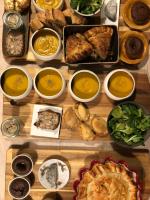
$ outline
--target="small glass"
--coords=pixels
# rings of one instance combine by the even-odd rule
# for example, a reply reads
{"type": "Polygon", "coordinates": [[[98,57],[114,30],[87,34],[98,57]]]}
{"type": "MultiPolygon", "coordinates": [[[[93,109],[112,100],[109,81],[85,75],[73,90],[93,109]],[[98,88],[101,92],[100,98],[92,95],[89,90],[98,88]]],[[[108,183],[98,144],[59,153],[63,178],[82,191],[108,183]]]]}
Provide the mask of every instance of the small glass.
{"type": "Polygon", "coordinates": [[[2,136],[3,135],[9,137],[15,137],[19,135],[20,131],[20,123],[18,119],[16,118],[9,118],[2,122],[1,127],[2,136]]]}
{"type": "Polygon", "coordinates": [[[7,11],[9,12],[5,12],[3,16],[3,21],[6,26],[10,29],[11,29],[15,30],[20,28],[23,24],[23,21],[21,16],[18,12],[14,11],[7,11]]]}

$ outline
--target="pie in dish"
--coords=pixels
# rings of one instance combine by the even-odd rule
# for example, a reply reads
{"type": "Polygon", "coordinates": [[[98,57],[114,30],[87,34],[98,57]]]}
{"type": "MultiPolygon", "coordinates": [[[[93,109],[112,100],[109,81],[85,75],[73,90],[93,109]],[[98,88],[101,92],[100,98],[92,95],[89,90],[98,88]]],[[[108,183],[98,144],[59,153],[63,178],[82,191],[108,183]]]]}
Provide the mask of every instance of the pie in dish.
{"type": "Polygon", "coordinates": [[[82,174],[81,179],[77,186],[76,191],[77,193],[75,197],[75,200],[140,200],[139,189],[140,191],[138,183],[137,185],[136,173],[131,171],[123,164],[119,163],[115,163],[115,162],[110,160],[106,160],[105,163],[96,163],[90,168],[92,169],[87,170],[82,174]]]}

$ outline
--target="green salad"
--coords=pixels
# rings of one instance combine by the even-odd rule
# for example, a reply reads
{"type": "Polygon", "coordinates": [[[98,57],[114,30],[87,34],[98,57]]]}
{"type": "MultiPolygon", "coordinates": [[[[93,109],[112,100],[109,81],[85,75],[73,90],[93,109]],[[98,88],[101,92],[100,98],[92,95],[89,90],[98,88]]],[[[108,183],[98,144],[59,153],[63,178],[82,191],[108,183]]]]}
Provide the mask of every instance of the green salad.
{"type": "Polygon", "coordinates": [[[142,109],[135,105],[130,103],[126,104],[123,104],[118,106],[113,109],[108,120],[108,127],[110,131],[113,138],[120,142],[122,142],[128,145],[133,145],[137,143],[140,143],[144,145],[144,136],[147,130],[150,129],[150,115],[146,115],[142,109]]]}
{"type": "Polygon", "coordinates": [[[100,8],[102,4],[102,0],[71,0],[71,7],[79,12],[80,12],[84,14],[91,14],[95,13],[99,8],[100,10],[100,8]]]}

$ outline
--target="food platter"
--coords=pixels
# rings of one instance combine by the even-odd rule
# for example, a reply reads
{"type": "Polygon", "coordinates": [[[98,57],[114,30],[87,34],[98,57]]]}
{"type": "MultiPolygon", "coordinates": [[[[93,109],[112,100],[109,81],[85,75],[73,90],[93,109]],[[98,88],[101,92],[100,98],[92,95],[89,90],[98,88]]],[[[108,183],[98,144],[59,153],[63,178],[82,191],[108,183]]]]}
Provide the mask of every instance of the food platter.
{"type": "Polygon", "coordinates": [[[72,149],[72,150],[60,148],[50,148],[37,146],[34,150],[31,148],[20,149],[18,145],[17,147],[10,148],[7,153],[6,166],[6,191],[5,196],[8,200],[11,199],[8,194],[7,188],[8,182],[14,177],[10,169],[11,162],[13,158],[17,153],[21,153],[25,152],[31,154],[35,162],[33,172],[35,176],[35,180],[33,185],[31,189],[31,193],[28,199],[32,198],[33,200],[36,199],[40,200],[45,195],[50,191],[43,188],[40,184],[38,180],[37,173],[40,166],[47,158],[53,157],[59,158],[63,157],[64,160],[69,164],[71,172],[70,179],[68,183],[64,188],[59,191],[61,196],[67,200],[71,200],[74,194],[73,189],[73,185],[74,181],[78,179],[78,173],[81,168],[85,167],[89,167],[92,160],[102,160],[106,158],[111,156],[112,159],[124,160],[128,163],[130,168],[137,171],[140,177],[140,180],[143,180],[144,186],[143,184],[144,190],[143,200],[145,200],[148,198],[150,178],[148,173],[149,169],[148,167],[150,161],[149,156],[147,150],[139,150],[131,151],[120,149],[116,149],[116,151],[111,149],[105,150],[86,150],[72,149]],[[78,163],[77,159],[76,155],[78,155],[78,163]]]}
{"type": "MultiPolygon", "coordinates": [[[[94,8],[86,10],[84,6],[80,7],[80,0],[78,6],[73,9],[67,0],[57,9],[42,10],[37,8],[37,0],[32,0],[31,4],[31,10],[27,9],[25,16],[21,13],[26,30],[25,35],[25,42],[24,55],[19,57],[5,55],[5,33],[9,32],[4,25],[3,38],[3,53],[6,61],[11,65],[0,74],[0,87],[3,93],[3,122],[1,126],[2,133],[2,137],[12,142],[23,141],[28,140],[31,147],[25,148],[26,144],[19,146],[13,146],[7,151],[5,179],[6,180],[5,197],[8,200],[16,197],[11,194],[11,182],[15,176],[11,169],[13,159],[16,155],[24,153],[31,156],[34,165],[30,172],[31,174],[25,178],[29,183],[28,189],[29,195],[26,200],[45,200],[58,199],[55,198],[46,199],[57,192],[63,199],[68,200],[82,200],[74,196],[79,190],[73,187],[75,180],[80,179],[81,183],[84,175],[84,170],[90,169],[94,160],[104,164],[104,160],[109,157],[116,161],[111,165],[117,165],[116,170],[120,171],[123,167],[126,173],[133,183],[132,187],[137,190],[139,194],[143,185],[142,199],[147,200],[150,193],[150,183],[149,168],[150,160],[148,150],[139,145],[143,145],[146,140],[140,133],[149,136],[148,131],[150,127],[150,87],[149,80],[150,68],[148,68],[148,76],[143,69],[146,65],[148,66],[150,61],[149,52],[150,30],[149,28],[140,31],[132,30],[123,15],[125,6],[128,0],[119,0],[101,1],[103,8],[100,14],[100,9],[94,8]],[[123,107],[126,103],[118,104],[127,100],[137,105],[136,109],[127,104],[125,110],[123,107]],[[49,176],[53,178],[50,184],[54,183],[55,187],[51,187],[45,186],[45,180],[50,180],[49,176]],[[64,167],[65,165],[67,169],[66,175],[66,181],[63,186],[62,180],[64,167]],[[38,141],[46,143],[43,147],[30,144],[38,141]],[[111,129],[109,126],[109,118],[111,112],[111,120],[116,122],[111,124],[111,129]],[[133,171],[137,171],[140,182],[135,181],[136,173],[133,171]],[[117,107],[119,111],[115,113],[115,118],[112,109],[117,107]],[[128,163],[129,169],[126,164],[122,165],[120,159],[128,163]],[[103,15],[107,16],[107,20],[103,21],[103,15]],[[52,146],[47,146],[47,142],[51,142],[52,146]],[[120,142],[114,139],[112,135],[117,138],[120,142]],[[139,118],[136,123],[134,118],[139,118]],[[129,132],[124,132],[127,127],[129,132]],[[53,168],[52,172],[47,168],[53,168]],[[123,142],[120,138],[125,138],[123,142]],[[61,173],[62,177],[58,177],[61,173]],[[39,178],[42,180],[40,184],[39,178]],[[59,187],[62,183],[63,187],[59,187]]],[[[147,18],[142,21],[135,13],[137,5],[133,4],[134,9],[130,10],[132,17],[132,23],[147,23],[147,18]]],[[[146,0],[139,0],[147,3],[144,7],[146,15],[150,5],[146,0]]],[[[21,182],[24,177],[19,176],[21,182]]],[[[138,194],[135,199],[140,200],[138,194]]],[[[143,13],[140,17],[147,16],[143,13]]],[[[16,0],[12,2],[23,1],[21,0],[16,0]]],[[[139,7],[144,6],[139,3],[139,7]]],[[[111,178],[115,183],[115,178],[111,178]]],[[[14,187],[14,191],[19,190],[14,187]]]]}

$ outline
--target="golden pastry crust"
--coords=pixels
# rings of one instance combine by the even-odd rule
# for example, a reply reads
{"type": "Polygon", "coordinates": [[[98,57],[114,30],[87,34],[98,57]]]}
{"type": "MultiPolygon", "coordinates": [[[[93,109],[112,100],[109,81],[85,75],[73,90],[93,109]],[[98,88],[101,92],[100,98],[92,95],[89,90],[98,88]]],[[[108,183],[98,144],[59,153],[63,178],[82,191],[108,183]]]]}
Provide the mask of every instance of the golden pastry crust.
{"type": "Polygon", "coordinates": [[[91,45],[85,40],[80,37],[79,37],[76,35],[72,35],[68,37],[66,43],[66,62],[71,63],[75,63],[81,61],[90,55],[93,51],[93,49],[91,45]]]}
{"type": "Polygon", "coordinates": [[[106,122],[102,117],[98,116],[95,115],[92,119],[91,122],[92,128],[97,135],[101,137],[106,136],[108,134],[107,129],[107,123],[106,122]]]}
{"type": "Polygon", "coordinates": [[[74,110],[78,118],[82,121],[87,121],[89,119],[90,115],[89,111],[87,107],[84,107],[86,106],[81,103],[76,103],[74,107],[74,110]]]}
{"type": "Polygon", "coordinates": [[[88,125],[84,123],[82,123],[80,124],[81,132],[83,140],[90,141],[94,140],[95,138],[95,134],[94,133],[88,125]]]}
{"type": "Polygon", "coordinates": [[[113,30],[111,27],[105,26],[101,26],[103,27],[95,27],[90,29],[84,33],[84,35],[86,38],[93,46],[97,55],[102,59],[104,60],[106,59],[108,55],[108,51],[110,46],[111,38],[112,38],[113,30]]]}
{"type": "Polygon", "coordinates": [[[65,111],[64,116],[64,121],[67,127],[71,129],[76,129],[79,125],[80,123],[75,113],[74,112],[73,108],[71,107],[70,107],[65,111]]]}
{"type": "Polygon", "coordinates": [[[86,199],[87,200],[101,200],[99,199],[106,200],[137,200],[137,191],[138,191],[137,187],[134,183],[133,178],[131,173],[124,165],[115,163],[111,161],[108,161],[104,164],[100,164],[98,163],[93,166],[91,170],[87,171],[83,176],[81,181],[77,189],[77,195],[76,200],[86,199]]]}

